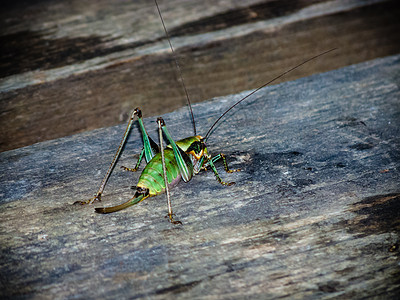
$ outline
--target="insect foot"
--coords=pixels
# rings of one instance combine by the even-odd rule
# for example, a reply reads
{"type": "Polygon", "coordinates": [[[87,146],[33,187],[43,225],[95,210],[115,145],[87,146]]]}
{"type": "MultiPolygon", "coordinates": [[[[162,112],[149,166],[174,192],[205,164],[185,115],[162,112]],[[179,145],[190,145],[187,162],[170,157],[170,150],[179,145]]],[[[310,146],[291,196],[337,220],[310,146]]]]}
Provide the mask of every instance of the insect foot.
{"type": "Polygon", "coordinates": [[[222,181],[222,180],[218,174],[219,173],[215,173],[216,180],[221,184],[226,186],[230,186],[235,184],[235,182],[226,182],[222,181]]]}
{"type": "Polygon", "coordinates": [[[230,186],[236,184],[236,182],[223,182],[222,180],[218,182],[223,185],[230,186]]]}
{"type": "Polygon", "coordinates": [[[172,213],[171,215],[170,213],[166,216],[165,217],[165,218],[169,218],[169,219],[171,223],[176,225],[177,224],[183,225],[183,224],[182,222],[178,220],[174,220],[173,216],[176,215],[172,213]]]}
{"type": "Polygon", "coordinates": [[[227,173],[239,172],[242,170],[240,169],[232,169],[234,170],[229,169],[227,162],[226,157],[223,153],[220,153],[220,157],[222,158],[224,166],[224,168],[227,173]]]}
{"type": "Polygon", "coordinates": [[[121,166],[121,170],[122,169],[126,171],[135,172],[139,169],[137,167],[133,168],[125,167],[126,166],[121,166]]]}
{"type": "Polygon", "coordinates": [[[92,198],[86,201],[77,201],[73,203],[73,205],[77,205],[78,204],[82,205],[91,204],[96,201],[101,202],[101,193],[96,194],[93,198],[92,198]]]}

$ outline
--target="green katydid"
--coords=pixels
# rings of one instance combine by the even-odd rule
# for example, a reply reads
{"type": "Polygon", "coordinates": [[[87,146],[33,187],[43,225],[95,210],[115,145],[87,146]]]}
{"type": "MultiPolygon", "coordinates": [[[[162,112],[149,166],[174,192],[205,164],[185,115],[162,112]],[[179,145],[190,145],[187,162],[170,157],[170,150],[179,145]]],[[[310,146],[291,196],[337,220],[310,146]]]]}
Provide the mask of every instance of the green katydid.
{"type": "Polygon", "coordinates": [[[225,171],[229,173],[239,171],[229,169],[225,156],[221,153],[213,157],[208,152],[206,141],[210,136],[214,127],[229,111],[242,102],[261,89],[306,63],[335,49],[331,49],[310,58],[282,73],[266,83],[254,90],[238,101],[222,114],[212,125],[204,137],[196,134],[196,130],[193,112],[188,94],[183,79],[178,62],[175,56],[173,48],[159,8],[156,0],[155,3],[180,76],[183,87],[186,95],[192,118],[194,129],[194,136],[187,137],[178,141],[174,141],[167,128],[163,119],[159,117],[157,121],[159,130],[160,147],[155,143],[147,133],[142,120],[142,112],[138,107],[133,111],[120,144],[108,170],[100,185],[99,189],[95,196],[87,201],[83,202],[79,201],[75,203],[90,204],[96,201],[100,201],[103,192],[107,182],[114,168],[125,143],[136,116],[137,117],[143,140],[144,145],[135,167],[132,169],[124,167],[123,168],[130,171],[137,171],[144,156],[147,163],[139,178],[134,196],[125,203],[111,207],[103,207],[95,208],[96,213],[108,213],[115,212],[136,204],[149,197],[152,197],[166,192],[168,204],[168,216],[170,221],[176,224],[182,222],[173,220],[173,215],[169,193],[169,188],[178,183],[181,179],[186,182],[190,181],[193,176],[201,171],[209,168],[213,171],[218,182],[224,185],[231,185],[235,182],[224,182],[219,175],[214,163],[219,160],[223,161],[225,171]],[[163,133],[169,144],[164,149],[163,145],[163,133]]]}

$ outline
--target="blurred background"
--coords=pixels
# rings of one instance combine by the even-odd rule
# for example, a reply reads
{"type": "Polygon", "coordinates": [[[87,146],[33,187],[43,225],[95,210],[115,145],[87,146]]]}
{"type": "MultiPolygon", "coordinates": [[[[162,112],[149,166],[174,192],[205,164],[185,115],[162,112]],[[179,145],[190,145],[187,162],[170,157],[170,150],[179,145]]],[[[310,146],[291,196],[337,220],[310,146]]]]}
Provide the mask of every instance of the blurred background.
{"type": "MultiPolygon", "coordinates": [[[[126,122],[134,107],[141,107],[145,117],[160,115],[186,105],[186,99],[154,2],[150,0],[120,1],[111,0],[61,1],[38,0],[34,1],[5,1],[0,14],[0,152],[51,139],[126,122]]],[[[308,64],[282,79],[290,80],[397,53],[400,49],[400,11],[397,1],[364,1],[222,0],[189,1],[179,0],[159,0],[159,4],[182,70],[185,81],[192,103],[256,88],[272,78],[308,58],[331,48],[339,48],[334,52],[308,64]]],[[[192,128],[188,114],[188,131],[192,128]]]]}

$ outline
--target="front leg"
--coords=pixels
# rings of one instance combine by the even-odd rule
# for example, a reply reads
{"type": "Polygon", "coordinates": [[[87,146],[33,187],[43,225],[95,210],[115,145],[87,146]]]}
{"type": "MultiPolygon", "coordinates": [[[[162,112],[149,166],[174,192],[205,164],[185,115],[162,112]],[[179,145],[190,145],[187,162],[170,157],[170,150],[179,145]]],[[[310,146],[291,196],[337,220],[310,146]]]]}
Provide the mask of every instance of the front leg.
{"type": "Polygon", "coordinates": [[[212,158],[208,161],[207,165],[209,165],[213,171],[217,180],[220,184],[229,186],[235,184],[235,182],[226,182],[222,181],[216,168],[214,164],[217,160],[222,159],[224,166],[225,171],[228,173],[239,172],[240,170],[241,169],[236,169],[230,170],[227,163],[226,158],[224,154],[220,153],[220,154],[212,158]]]}
{"type": "Polygon", "coordinates": [[[220,154],[213,158],[213,162],[214,162],[219,159],[219,157],[223,160],[224,168],[227,173],[239,172],[242,170],[240,169],[236,169],[230,170],[227,163],[226,156],[224,154],[220,153],[220,154]]]}

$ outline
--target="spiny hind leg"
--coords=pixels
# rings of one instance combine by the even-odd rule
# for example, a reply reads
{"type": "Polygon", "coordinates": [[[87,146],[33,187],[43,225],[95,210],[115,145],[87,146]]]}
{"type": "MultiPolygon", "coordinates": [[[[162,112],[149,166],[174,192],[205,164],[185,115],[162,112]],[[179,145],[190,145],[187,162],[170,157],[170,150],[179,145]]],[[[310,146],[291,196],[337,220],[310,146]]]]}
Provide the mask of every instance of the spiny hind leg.
{"type": "Polygon", "coordinates": [[[138,169],[143,158],[144,157],[147,163],[160,151],[159,147],[151,138],[148,134],[145,128],[142,117],[142,113],[140,109],[136,108],[133,113],[134,116],[135,114],[138,118],[139,127],[142,134],[143,144],[144,145],[139,157],[139,158],[134,168],[124,167],[126,166],[121,166],[121,168],[127,171],[136,172],[138,169]]]}
{"type": "MultiPolygon", "coordinates": [[[[167,172],[166,168],[164,151],[163,142],[163,129],[164,127],[164,132],[171,143],[171,145],[173,148],[175,143],[172,139],[172,137],[170,137],[168,132],[165,128],[165,123],[164,121],[160,116],[157,120],[159,132],[160,148],[161,152],[162,164],[164,181],[166,196],[167,198],[168,214],[167,216],[172,224],[182,224],[182,222],[178,220],[174,220],[173,216],[176,215],[172,213],[172,208],[170,196],[168,184],[167,172]]],[[[180,159],[175,155],[176,160],[178,161],[180,159]]],[[[175,147],[177,147],[176,144],[175,147]]]]}
{"type": "Polygon", "coordinates": [[[87,204],[91,204],[96,201],[101,201],[101,196],[103,192],[107,182],[114,168],[123,148],[125,144],[127,137],[128,136],[135,117],[136,115],[141,116],[141,112],[139,108],[136,108],[132,113],[130,119],[126,128],[124,134],[117,150],[105,175],[101,183],[98,191],[95,195],[95,196],[86,201],[77,201],[73,203],[75,204],[79,204],[83,205],[87,204]]]}

